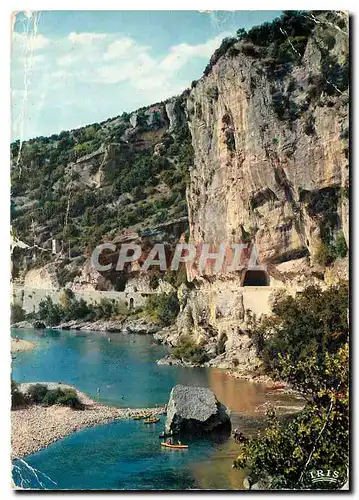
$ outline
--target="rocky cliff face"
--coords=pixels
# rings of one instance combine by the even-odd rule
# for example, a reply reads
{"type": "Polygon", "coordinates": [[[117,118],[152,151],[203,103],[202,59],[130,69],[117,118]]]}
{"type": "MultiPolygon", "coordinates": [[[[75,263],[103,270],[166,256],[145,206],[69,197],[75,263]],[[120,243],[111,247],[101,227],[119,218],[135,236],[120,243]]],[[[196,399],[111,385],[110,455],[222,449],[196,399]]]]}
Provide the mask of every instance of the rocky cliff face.
{"type": "Polygon", "coordinates": [[[342,230],[348,244],[348,199],[340,193],[348,186],[348,169],[347,146],[343,139],[348,127],[348,94],[334,88],[332,93],[313,98],[313,84],[321,74],[323,63],[328,54],[322,54],[323,39],[331,34],[335,40],[334,47],[328,51],[331,57],[343,63],[348,53],[348,36],[340,30],[319,25],[308,42],[301,64],[288,69],[277,68],[278,75],[273,75],[265,61],[240,53],[235,57],[226,56],[221,58],[207,77],[202,78],[191,92],[187,104],[189,122],[195,154],[195,167],[191,170],[188,197],[191,238],[194,243],[209,243],[216,247],[222,242],[228,243],[242,241],[244,234],[258,245],[261,261],[268,264],[291,260],[296,257],[308,255],[312,260],[322,239],[321,226],[325,207],[315,205],[325,204],[330,196],[337,218],[330,230],[334,232],[342,230]]]}
{"type": "MultiPolygon", "coordinates": [[[[317,19],[300,62],[296,64],[277,64],[260,56],[259,48],[239,42],[213,66],[209,74],[198,81],[187,99],[187,110],[195,157],[187,193],[191,242],[197,245],[209,243],[215,252],[222,243],[252,242],[258,246],[260,262],[266,266],[270,285],[298,286],[312,282],[324,282],[324,263],[320,256],[340,240],[348,242],[348,91],[336,85],[335,71],[343,67],[348,58],[348,26],[346,18],[340,29],[324,15],[317,19]]],[[[242,344],[251,344],[245,333],[245,295],[242,288],[245,272],[212,275],[211,267],[201,271],[196,265],[187,272],[193,288],[185,292],[178,324],[181,330],[191,333],[197,341],[214,346],[220,338],[225,339],[223,350],[227,352],[235,345],[233,353],[240,356],[235,363],[243,364],[248,357],[255,363],[253,352],[247,349],[244,357],[241,353],[242,344]]],[[[339,276],[348,275],[345,260],[339,276]]]]}
{"type": "MultiPolygon", "coordinates": [[[[19,140],[11,145],[12,161],[11,177],[12,187],[12,231],[14,239],[22,242],[22,247],[17,245],[13,253],[13,278],[22,281],[30,269],[40,269],[49,263],[54,263],[58,271],[59,286],[71,286],[76,277],[76,285],[87,288],[116,289],[116,277],[88,276],[89,255],[96,246],[105,241],[141,241],[142,232],[147,240],[153,239],[152,233],[163,234],[163,226],[166,230],[165,241],[179,240],[178,227],[185,233],[187,226],[187,208],[185,193],[188,168],[193,156],[191,141],[184,110],[184,96],[178,96],[164,102],[137,110],[130,115],[126,113],[106,121],[47,137],[41,137],[24,142],[19,153],[19,140]]],[[[28,281],[36,279],[30,274],[28,281]]],[[[42,280],[44,285],[48,285],[47,280],[42,280]]]]}

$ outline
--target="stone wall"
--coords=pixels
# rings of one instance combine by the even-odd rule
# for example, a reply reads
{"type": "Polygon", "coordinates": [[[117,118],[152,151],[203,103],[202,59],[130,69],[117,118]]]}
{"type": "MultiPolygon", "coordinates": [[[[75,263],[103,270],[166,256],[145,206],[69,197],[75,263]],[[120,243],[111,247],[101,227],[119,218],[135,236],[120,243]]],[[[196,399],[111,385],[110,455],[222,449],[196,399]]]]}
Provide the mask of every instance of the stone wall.
{"type": "MultiPolygon", "coordinates": [[[[55,303],[58,303],[62,294],[62,290],[58,290],[42,288],[24,287],[14,285],[12,291],[12,302],[20,305],[24,309],[26,313],[37,311],[40,301],[45,299],[48,295],[55,303]]],[[[102,299],[106,299],[124,302],[130,306],[130,300],[133,307],[140,307],[144,306],[148,294],[143,294],[136,292],[121,292],[107,291],[85,290],[83,291],[74,291],[74,295],[79,299],[83,299],[90,304],[95,302],[99,302],[102,299]]]]}

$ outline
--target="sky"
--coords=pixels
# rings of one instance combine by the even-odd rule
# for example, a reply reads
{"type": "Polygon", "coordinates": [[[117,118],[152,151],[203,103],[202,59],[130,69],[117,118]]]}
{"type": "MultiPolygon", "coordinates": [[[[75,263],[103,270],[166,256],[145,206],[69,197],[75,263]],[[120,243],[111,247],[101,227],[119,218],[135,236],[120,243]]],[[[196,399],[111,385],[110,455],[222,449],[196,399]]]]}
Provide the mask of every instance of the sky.
{"type": "Polygon", "coordinates": [[[193,80],[200,78],[209,59],[224,37],[234,35],[239,28],[249,28],[279,16],[281,11],[214,11],[210,12],[186,11],[39,11],[27,14],[19,11],[14,20],[11,54],[11,86],[12,138],[24,140],[41,135],[45,136],[104,120],[165,99],[180,93],[189,86],[193,80]]]}

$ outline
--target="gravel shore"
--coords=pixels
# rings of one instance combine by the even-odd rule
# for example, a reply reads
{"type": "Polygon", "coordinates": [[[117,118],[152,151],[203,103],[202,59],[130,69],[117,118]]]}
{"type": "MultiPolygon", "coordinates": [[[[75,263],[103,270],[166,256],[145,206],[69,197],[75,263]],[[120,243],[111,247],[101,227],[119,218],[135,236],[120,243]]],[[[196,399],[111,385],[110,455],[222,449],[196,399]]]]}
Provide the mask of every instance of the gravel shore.
{"type": "MultiPolygon", "coordinates": [[[[104,405],[94,401],[74,387],[65,384],[51,383],[45,382],[49,389],[57,387],[74,389],[77,393],[80,400],[85,406],[84,410],[73,410],[68,407],[56,405],[47,407],[39,405],[34,405],[11,411],[11,429],[12,459],[21,458],[38,451],[48,446],[52,443],[78,430],[100,424],[122,419],[130,419],[137,415],[147,412],[155,414],[164,413],[165,407],[136,409],[122,409],[104,405]]],[[[19,384],[20,391],[25,392],[30,384],[19,384]]]]}
{"type": "Polygon", "coordinates": [[[33,349],[36,345],[33,343],[25,340],[15,339],[11,339],[11,352],[14,353],[25,351],[33,349]]]}

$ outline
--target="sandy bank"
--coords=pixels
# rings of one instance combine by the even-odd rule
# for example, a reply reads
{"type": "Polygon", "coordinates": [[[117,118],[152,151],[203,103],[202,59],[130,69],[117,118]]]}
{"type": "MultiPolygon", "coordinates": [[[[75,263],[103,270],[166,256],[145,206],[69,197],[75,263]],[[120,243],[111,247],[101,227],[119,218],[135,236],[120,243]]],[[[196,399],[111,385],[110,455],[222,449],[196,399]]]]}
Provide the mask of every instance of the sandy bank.
{"type": "Polygon", "coordinates": [[[15,339],[11,339],[11,352],[14,353],[30,350],[36,347],[36,344],[33,343],[25,340],[15,339]]]}
{"type": "MultiPolygon", "coordinates": [[[[28,406],[28,407],[11,411],[11,430],[12,458],[21,458],[38,451],[48,446],[52,443],[78,430],[100,424],[122,419],[129,419],[148,410],[154,414],[162,413],[165,408],[139,409],[121,409],[103,405],[94,401],[84,394],[72,387],[64,384],[46,383],[49,388],[58,387],[74,389],[85,406],[85,410],[73,410],[68,407],[60,406],[56,405],[48,407],[37,405],[28,406]]],[[[25,392],[29,384],[20,384],[20,389],[25,392]]]]}

